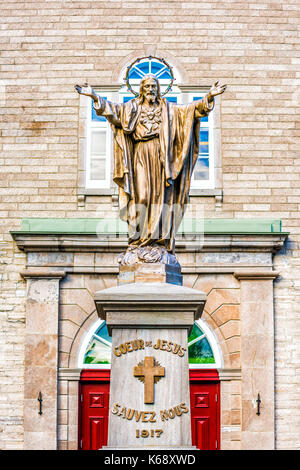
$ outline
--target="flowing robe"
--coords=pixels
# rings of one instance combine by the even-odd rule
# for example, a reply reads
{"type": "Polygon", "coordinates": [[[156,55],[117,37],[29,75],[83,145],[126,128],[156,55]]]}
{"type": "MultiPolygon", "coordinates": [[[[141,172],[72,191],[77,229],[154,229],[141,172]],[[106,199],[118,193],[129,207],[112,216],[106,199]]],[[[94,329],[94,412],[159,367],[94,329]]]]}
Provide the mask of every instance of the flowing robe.
{"type": "Polygon", "coordinates": [[[148,131],[143,129],[141,117],[143,113],[143,108],[138,99],[134,99],[124,104],[113,103],[100,97],[94,105],[97,114],[105,117],[109,122],[112,128],[114,137],[114,169],[113,180],[119,187],[120,218],[127,222],[129,231],[129,245],[145,246],[156,244],[163,245],[169,251],[174,252],[175,236],[181,222],[187,204],[192,173],[198,158],[200,118],[206,116],[213,108],[215,102],[209,103],[206,97],[202,99],[186,105],[179,105],[170,103],[165,99],[159,99],[160,115],[160,121],[157,131],[148,131]]]}

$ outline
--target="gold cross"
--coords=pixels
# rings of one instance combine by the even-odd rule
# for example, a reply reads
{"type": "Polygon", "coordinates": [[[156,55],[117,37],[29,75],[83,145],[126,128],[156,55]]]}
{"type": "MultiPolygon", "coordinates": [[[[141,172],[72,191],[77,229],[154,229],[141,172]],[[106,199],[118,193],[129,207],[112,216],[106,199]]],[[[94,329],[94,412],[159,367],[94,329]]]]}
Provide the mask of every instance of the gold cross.
{"type": "Polygon", "coordinates": [[[165,376],[165,368],[160,366],[154,366],[154,357],[145,357],[144,361],[144,365],[139,365],[134,367],[134,377],[140,377],[140,379],[144,384],[144,404],[150,404],[154,403],[154,388],[155,378],[159,378],[165,376]]]}

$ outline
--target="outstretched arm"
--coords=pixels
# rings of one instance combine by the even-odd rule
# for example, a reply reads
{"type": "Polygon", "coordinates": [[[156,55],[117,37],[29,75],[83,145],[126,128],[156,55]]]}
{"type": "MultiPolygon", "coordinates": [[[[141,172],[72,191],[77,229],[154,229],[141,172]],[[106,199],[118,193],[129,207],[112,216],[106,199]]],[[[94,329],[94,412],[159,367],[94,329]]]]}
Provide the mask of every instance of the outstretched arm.
{"type": "Polygon", "coordinates": [[[216,81],[214,85],[211,87],[209,91],[202,100],[200,100],[196,107],[195,112],[195,116],[196,118],[200,118],[205,116],[213,109],[214,105],[214,97],[225,92],[227,85],[224,85],[218,86],[218,81],[216,81]]]}
{"type": "Polygon", "coordinates": [[[75,85],[75,88],[78,93],[90,97],[93,101],[93,105],[97,115],[103,116],[112,124],[119,127],[121,126],[120,119],[120,111],[121,105],[113,103],[107,100],[102,98],[98,95],[96,93],[92,87],[87,84],[83,86],[79,85],[75,85]]]}

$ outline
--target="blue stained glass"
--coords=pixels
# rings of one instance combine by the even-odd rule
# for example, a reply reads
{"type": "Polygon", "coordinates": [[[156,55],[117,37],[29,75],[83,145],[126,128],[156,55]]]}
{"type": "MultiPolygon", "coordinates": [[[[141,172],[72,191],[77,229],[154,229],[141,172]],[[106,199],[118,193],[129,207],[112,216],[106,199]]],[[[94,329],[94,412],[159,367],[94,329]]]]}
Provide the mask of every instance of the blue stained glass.
{"type": "Polygon", "coordinates": [[[209,154],[209,148],[208,144],[204,144],[200,143],[199,149],[199,153],[202,155],[203,154],[205,154],[205,156],[209,154]]]}
{"type": "Polygon", "coordinates": [[[106,322],[103,322],[98,328],[95,332],[90,340],[88,345],[86,351],[84,359],[84,364],[111,364],[111,347],[112,339],[109,335],[107,327],[106,322]]]}
{"type": "Polygon", "coordinates": [[[210,141],[208,140],[209,138],[208,133],[209,135],[209,130],[207,129],[200,129],[200,141],[202,142],[206,142],[210,141]]]}
{"type": "Polygon", "coordinates": [[[107,327],[106,322],[105,322],[100,325],[100,326],[96,331],[95,333],[96,335],[101,337],[105,340],[111,343],[112,341],[112,337],[110,336],[109,335],[107,327]]]}
{"type": "Polygon", "coordinates": [[[190,336],[188,338],[188,342],[190,342],[199,337],[203,335],[203,332],[199,327],[197,323],[194,323],[190,336]]]}
{"type": "Polygon", "coordinates": [[[129,79],[140,79],[145,75],[149,74],[150,73],[157,76],[160,79],[171,79],[171,75],[169,70],[165,65],[160,63],[153,60],[151,61],[147,61],[136,64],[130,71],[129,75],[129,79]]]}
{"type": "Polygon", "coordinates": [[[164,67],[164,65],[160,63],[153,61],[151,61],[151,72],[152,74],[156,74],[161,71],[164,67]]]}
{"type": "Polygon", "coordinates": [[[156,62],[152,62],[151,65],[151,73],[157,76],[158,78],[163,79],[170,79],[171,77],[170,71],[162,64],[156,62]]]}
{"type": "Polygon", "coordinates": [[[145,74],[151,73],[150,72],[150,66],[149,61],[145,61],[147,62],[142,62],[135,66],[145,74]]]}
{"type": "Polygon", "coordinates": [[[189,345],[188,349],[189,359],[189,364],[204,364],[215,363],[213,352],[211,347],[203,332],[195,322],[192,331],[188,339],[188,343],[194,342],[189,345]]]}
{"type": "Polygon", "coordinates": [[[165,99],[169,102],[177,103],[177,97],[168,97],[165,99]]]}
{"type": "MultiPolygon", "coordinates": [[[[104,321],[98,328],[90,340],[85,353],[84,364],[111,364],[111,346],[108,345],[107,342],[111,344],[112,339],[109,335],[107,327],[104,321]],[[104,340],[102,342],[100,338],[104,340]]],[[[193,343],[188,346],[189,364],[214,364],[215,362],[213,351],[206,337],[206,336],[195,322],[192,331],[188,339],[188,343],[193,343]]]]}
{"type": "Polygon", "coordinates": [[[196,364],[215,363],[215,361],[213,353],[209,343],[206,338],[203,338],[203,339],[197,342],[196,342],[188,348],[189,354],[189,363],[192,364],[196,364]]]}
{"type": "Polygon", "coordinates": [[[142,77],[140,73],[139,73],[134,69],[133,68],[130,72],[128,77],[130,78],[128,79],[141,79],[142,77]]]}
{"type": "Polygon", "coordinates": [[[162,74],[157,77],[160,79],[171,79],[171,77],[168,71],[166,69],[166,71],[162,73],[162,74]]]}
{"type": "MultiPolygon", "coordinates": [[[[105,121],[105,117],[101,116],[99,116],[97,115],[93,105],[92,106],[92,121],[103,121],[101,122],[105,121]]],[[[102,96],[100,96],[104,99],[108,99],[106,97],[102,96]]]]}
{"type": "Polygon", "coordinates": [[[97,338],[93,337],[90,341],[88,346],[86,352],[84,359],[84,364],[110,364],[111,362],[111,347],[98,340],[97,338]]]}
{"type": "Polygon", "coordinates": [[[125,103],[133,99],[133,95],[132,97],[129,96],[125,97],[127,96],[123,97],[123,103],[125,103]]]}
{"type": "Polygon", "coordinates": [[[137,64],[130,70],[129,77],[131,79],[140,79],[146,75],[149,74],[150,67],[149,66],[149,62],[145,62],[137,64]]]}

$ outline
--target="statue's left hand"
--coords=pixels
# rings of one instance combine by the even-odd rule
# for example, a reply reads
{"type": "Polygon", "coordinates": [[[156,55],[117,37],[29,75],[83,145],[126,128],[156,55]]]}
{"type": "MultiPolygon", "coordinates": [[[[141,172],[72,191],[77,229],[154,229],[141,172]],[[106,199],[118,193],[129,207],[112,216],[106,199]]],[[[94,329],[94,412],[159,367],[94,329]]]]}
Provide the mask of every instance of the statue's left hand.
{"type": "Polygon", "coordinates": [[[218,83],[220,82],[216,81],[209,91],[208,94],[208,98],[211,102],[212,101],[214,97],[220,94],[224,93],[227,87],[227,85],[218,85],[218,83]]]}

